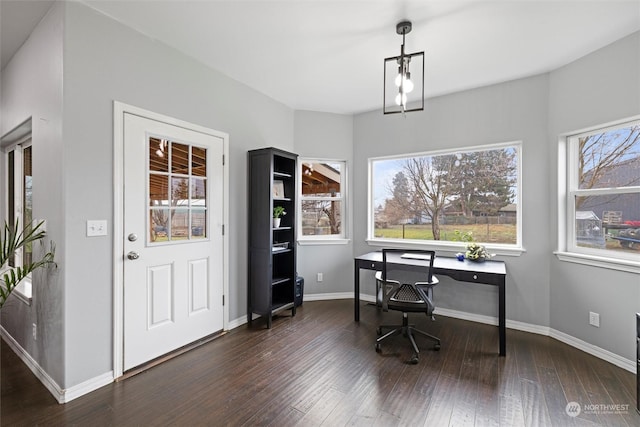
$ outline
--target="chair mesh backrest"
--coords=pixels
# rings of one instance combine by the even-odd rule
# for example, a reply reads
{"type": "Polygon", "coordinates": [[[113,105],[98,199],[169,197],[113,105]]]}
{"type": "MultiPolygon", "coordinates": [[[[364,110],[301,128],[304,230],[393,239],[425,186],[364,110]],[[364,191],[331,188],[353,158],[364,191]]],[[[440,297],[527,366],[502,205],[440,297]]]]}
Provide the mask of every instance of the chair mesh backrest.
{"type": "Polygon", "coordinates": [[[422,303],[424,302],[412,286],[407,285],[403,284],[395,294],[392,298],[394,300],[404,302],[415,302],[422,303]]]}

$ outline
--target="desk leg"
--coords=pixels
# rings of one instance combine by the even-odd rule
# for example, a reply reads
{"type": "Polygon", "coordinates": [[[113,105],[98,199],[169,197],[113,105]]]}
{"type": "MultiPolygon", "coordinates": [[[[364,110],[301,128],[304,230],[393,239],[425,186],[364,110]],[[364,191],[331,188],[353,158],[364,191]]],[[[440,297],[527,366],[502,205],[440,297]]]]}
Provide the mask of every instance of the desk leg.
{"type": "Polygon", "coordinates": [[[360,271],[357,260],[354,264],[354,313],[355,321],[359,323],[360,307],[360,297],[359,299],[360,293],[360,271]]]}
{"type": "Polygon", "coordinates": [[[505,307],[506,303],[505,292],[505,283],[506,279],[502,279],[501,283],[499,285],[499,345],[500,349],[499,352],[500,356],[506,356],[506,318],[505,307]]]}

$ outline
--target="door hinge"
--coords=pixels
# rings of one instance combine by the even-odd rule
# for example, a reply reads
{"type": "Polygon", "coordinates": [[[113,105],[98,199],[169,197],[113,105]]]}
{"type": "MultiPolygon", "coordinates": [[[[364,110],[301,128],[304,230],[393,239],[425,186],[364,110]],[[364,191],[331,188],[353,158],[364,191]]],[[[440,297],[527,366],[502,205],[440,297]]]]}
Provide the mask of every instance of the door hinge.
{"type": "Polygon", "coordinates": [[[225,303],[225,297],[226,296],[222,295],[222,304],[224,307],[225,303]]]}
{"type": "Polygon", "coordinates": [[[222,158],[222,164],[224,167],[225,163],[225,156],[223,153],[222,158]]]}
{"type": "Polygon", "coordinates": [[[222,234],[224,237],[225,233],[225,226],[223,223],[222,228],[222,234]]]}

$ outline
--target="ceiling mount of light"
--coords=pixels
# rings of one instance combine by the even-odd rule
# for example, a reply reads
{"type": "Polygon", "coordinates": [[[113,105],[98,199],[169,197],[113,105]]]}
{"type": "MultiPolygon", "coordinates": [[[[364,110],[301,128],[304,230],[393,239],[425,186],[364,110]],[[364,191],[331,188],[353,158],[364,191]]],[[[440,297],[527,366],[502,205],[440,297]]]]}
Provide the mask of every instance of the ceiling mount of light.
{"type": "Polygon", "coordinates": [[[396,33],[402,35],[401,52],[399,56],[385,58],[384,63],[384,82],[383,105],[383,113],[387,114],[402,113],[414,111],[419,111],[424,109],[424,52],[409,53],[405,53],[405,36],[412,31],[412,23],[409,21],[401,21],[396,26],[396,33]]]}

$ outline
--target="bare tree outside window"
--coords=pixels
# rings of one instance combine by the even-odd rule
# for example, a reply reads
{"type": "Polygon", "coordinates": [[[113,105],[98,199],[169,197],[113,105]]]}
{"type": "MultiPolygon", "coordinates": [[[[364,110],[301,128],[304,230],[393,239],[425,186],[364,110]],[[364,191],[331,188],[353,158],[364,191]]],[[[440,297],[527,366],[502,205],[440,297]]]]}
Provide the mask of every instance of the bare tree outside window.
{"type": "Polygon", "coordinates": [[[571,208],[569,213],[568,226],[574,232],[568,237],[567,247],[579,252],[596,253],[617,257],[637,258],[640,253],[640,123],[636,121],[568,137],[569,157],[572,167],[569,173],[568,183],[569,204],[571,208]]]}
{"type": "Polygon", "coordinates": [[[496,148],[431,155],[414,155],[400,158],[372,160],[373,179],[374,227],[372,238],[449,241],[457,239],[461,232],[470,232],[482,241],[504,244],[514,244],[518,242],[517,230],[518,146],[507,146],[496,148]]]}

